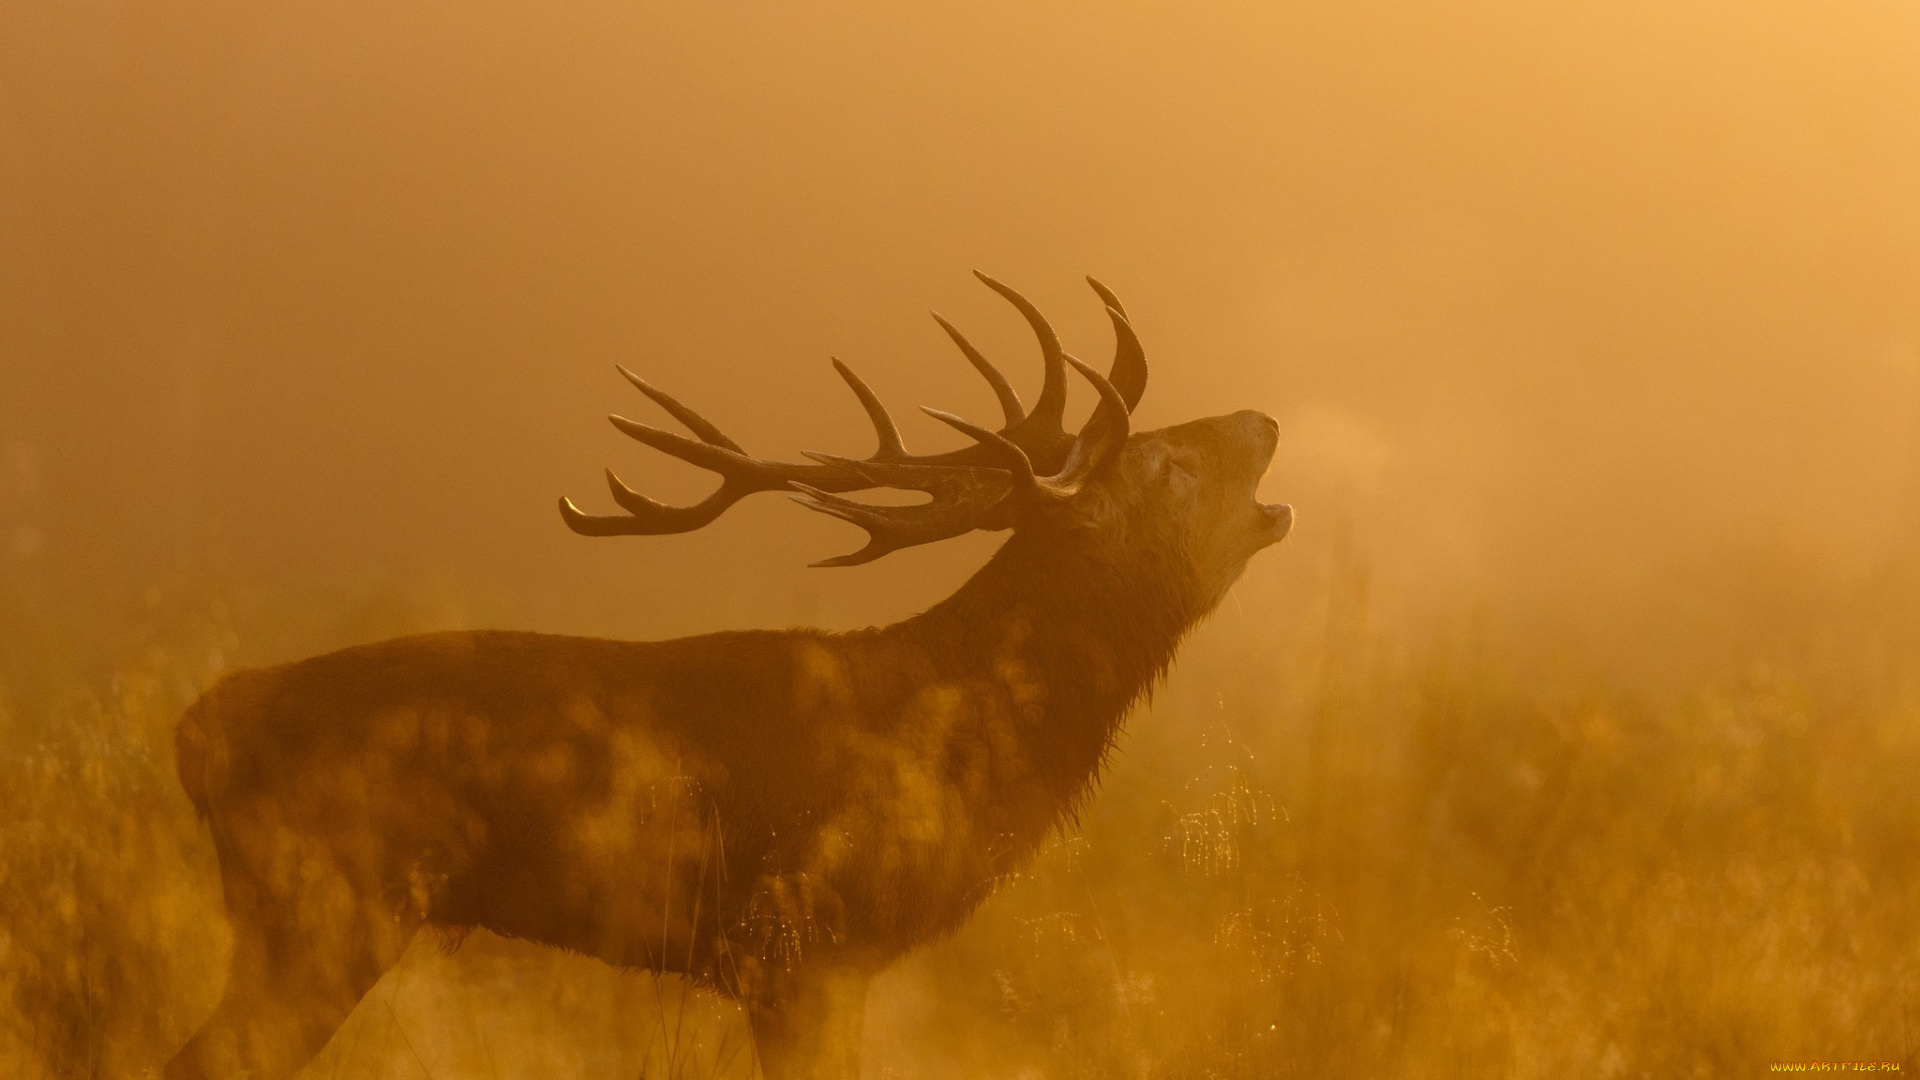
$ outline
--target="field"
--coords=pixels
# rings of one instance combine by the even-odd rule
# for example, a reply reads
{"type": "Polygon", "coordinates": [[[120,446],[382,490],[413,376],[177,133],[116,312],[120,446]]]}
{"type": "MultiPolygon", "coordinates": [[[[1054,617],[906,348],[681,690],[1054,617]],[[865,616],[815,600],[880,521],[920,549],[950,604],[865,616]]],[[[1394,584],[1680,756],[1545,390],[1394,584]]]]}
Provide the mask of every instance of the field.
{"type": "MultiPolygon", "coordinates": [[[[1235,596],[1196,638],[1151,708],[1136,716],[1091,810],[953,940],[922,951],[885,978],[872,997],[867,1075],[887,1078],[1708,1077],[1757,1075],[1778,1059],[1916,1061],[1920,1023],[1920,677],[1914,580],[1893,567],[1853,590],[1819,591],[1776,562],[1736,570],[1739,602],[1683,631],[1657,621],[1604,627],[1608,640],[1643,640],[1644,652],[1594,650],[1592,631],[1517,626],[1480,609],[1416,617],[1375,596],[1366,560],[1334,548],[1288,597],[1285,620],[1235,596]]],[[[25,1078],[138,1076],[159,1066],[218,998],[227,941],[210,845],[172,774],[170,730],[181,708],[214,674],[241,659],[458,620],[396,588],[305,604],[297,626],[261,597],[247,603],[178,585],[155,590],[109,627],[28,603],[10,612],[0,768],[0,1075],[25,1078]],[[91,673],[69,659],[89,651],[110,659],[91,673]]],[[[661,1078],[750,1075],[743,1024],[728,1003],[674,985],[479,933],[451,952],[424,937],[346,1026],[307,1076],[661,1078]]]]}
{"type": "MultiPolygon", "coordinates": [[[[1081,431],[1100,399],[1078,374],[1042,389],[1049,341],[1139,391],[1134,334],[1151,372],[1129,422],[1137,434],[1257,410],[1279,439],[1254,497],[1298,510],[1286,542],[1261,553],[1128,722],[1092,800],[952,938],[925,946],[880,978],[868,1000],[864,1080],[1681,1080],[1754,1077],[1813,1061],[1920,1070],[1920,4],[1912,0],[1318,0],[762,3],[14,0],[0,4],[0,1080],[154,1080],[221,998],[233,941],[210,837],[176,777],[173,733],[186,706],[223,674],[425,630],[498,628],[651,641],[737,628],[882,626],[938,603],[984,563],[1035,492],[865,566],[808,569],[860,546],[859,529],[765,491],[683,535],[579,536],[555,501],[601,516],[643,497],[686,508],[726,489],[644,426],[715,436],[615,372],[622,365],[768,461],[966,446],[927,406],[989,424],[1010,405],[927,314],[951,321],[1032,408],[1081,431]],[[828,363],[855,369],[900,423],[890,436],[828,363]],[[1022,292],[1050,330],[968,275],[975,268],[1022,292]]],[[[304,1073],[311,1080],[749,1080],[756,1068],[740,1010],[707,992],[478,930],[458,942],[421,935],[304,1073]]],[[[1109,625],[1138,630],[1187,560],[1132,524],[1109,535],[1156,572],[1109,625]]],[[[1185,465],[1082,496],[1159,506],[1185,465]]],[[[872,490],[887,515],[939,517],[914,491],[872,490]]],[[[1194,477],[1252,479],[1209,452],[1194,477]]]]}

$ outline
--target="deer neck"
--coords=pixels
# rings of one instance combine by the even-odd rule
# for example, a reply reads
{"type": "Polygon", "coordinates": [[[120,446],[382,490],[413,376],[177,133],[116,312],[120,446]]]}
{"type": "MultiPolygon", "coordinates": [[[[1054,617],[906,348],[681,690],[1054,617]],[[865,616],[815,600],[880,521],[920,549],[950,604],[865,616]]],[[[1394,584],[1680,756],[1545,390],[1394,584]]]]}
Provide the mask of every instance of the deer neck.
{"type": "Polygon", "coordinates": [[[1016,799],[1045,803],[1050,821],[1070,812],[1093,779],[1125,715],[1167,667],[1181,638],[1203,613],[1182,598],[1193,595],[1180,576],[1132,551],[1103,549],[1072,535],[1016,533],[982,569],[948,600],[889,630],[925,649],[941,678],[980,697],[981,712],[1000,728],[993,733],[1015,756],[1008,767],[1023,778],[1016,799]]]}

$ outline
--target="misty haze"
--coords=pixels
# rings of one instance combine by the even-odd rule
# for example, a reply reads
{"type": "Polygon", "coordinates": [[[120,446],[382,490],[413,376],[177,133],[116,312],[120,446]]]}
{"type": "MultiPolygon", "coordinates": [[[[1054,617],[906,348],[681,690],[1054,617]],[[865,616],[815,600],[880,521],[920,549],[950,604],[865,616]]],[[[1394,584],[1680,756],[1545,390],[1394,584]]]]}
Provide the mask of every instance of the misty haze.
{"type": "Polygon", "coordinates": [[[782,5],[21,3],[0,10],[0,1077],[179,1077],[1003,1080],[1747,1076],[1816,1060],[1920,1068],[1920,165],[1920,11],[1911,2],[782,5]],[[985,379],[931,308],[1007,380],[985,379]]]}

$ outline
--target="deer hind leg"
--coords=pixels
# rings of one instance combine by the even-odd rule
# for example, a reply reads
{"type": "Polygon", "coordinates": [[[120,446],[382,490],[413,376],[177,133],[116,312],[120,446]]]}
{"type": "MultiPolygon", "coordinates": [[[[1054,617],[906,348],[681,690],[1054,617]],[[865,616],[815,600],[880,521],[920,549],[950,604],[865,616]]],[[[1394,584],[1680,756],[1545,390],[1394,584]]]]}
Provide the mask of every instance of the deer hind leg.
{"type": "Polygon", "coordinates": [[[225,892],[236,941],[225,994],[213,1015],[165,1069],[166,1080],[284,1080],[294,1075],[323,1048],[368,990],[397,962],[422,921],[418,914],[384,901],[378,889],[357,888],[352,875],[335,860],[310,850],[276,868],[292,872],[260,876],[229,865],[222,851],[225,892]]]}

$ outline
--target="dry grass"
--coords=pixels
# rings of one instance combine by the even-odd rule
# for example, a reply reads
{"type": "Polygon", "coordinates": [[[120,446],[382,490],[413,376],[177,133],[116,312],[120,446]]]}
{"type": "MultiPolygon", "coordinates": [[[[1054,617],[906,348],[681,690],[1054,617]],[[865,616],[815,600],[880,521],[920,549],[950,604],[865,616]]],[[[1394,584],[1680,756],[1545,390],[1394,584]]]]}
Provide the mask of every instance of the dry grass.
{"type": "MultiPolygon", "coordinates": [[[[872,1004],[871,1074],[892,1078],[1670,1077],[1755,1075],[1777,1058],[1916,1060],[1920,1039],[1920,672],[1899,603],[1819,623],[1819,644],[1780,633],[1677,688],[1571,664],[1548,664],[1470,622],[1444,631],[1381,628],[1352,569],[1336,573],[1313,631],[1279,638],[1221,620],[1149,716],[1138,719],[1081,831],[1059,841],[955,940],[922,953],[885,979],[872,1004]]],[[[138,1075],[166,1058],[217,998],[226,946],[210,849],[171,774],[172,719],[236,644],[217,604],[171,599],[110,672],[48,679],[12,669],[0,728],[0,1075],[28,1078],[138,1075]]],[[[742,1070],[737,1022],[721,1004],[672,997],[654,981],[480,937],[450,958],[423,947],[370,998],[310,1075],[692,1077],[742,1070]]]]}
{"type": "Polygon", "coordinates": [[[1547,692],[1467,633],[1404,652],[1336,610],[1329,634],[1290,674],[1269,674],[1270,690],[1207,703],[1193,692],[1140,728],[1082,836],[1065,841],[936,962],[940,985],[971,988],[964,1002],[945,1005],[946,1026],[975,1033],[947,1075],[1010,1075],[1030,1061],[1047,1077],[1670,1077],[1755,1075],[1777,1058],[1914,1060],[1920,1036],[1920,683],[1886,673],[1792,672],[1757,665],[1662,700],[1588,684],[1547,692]]]}

